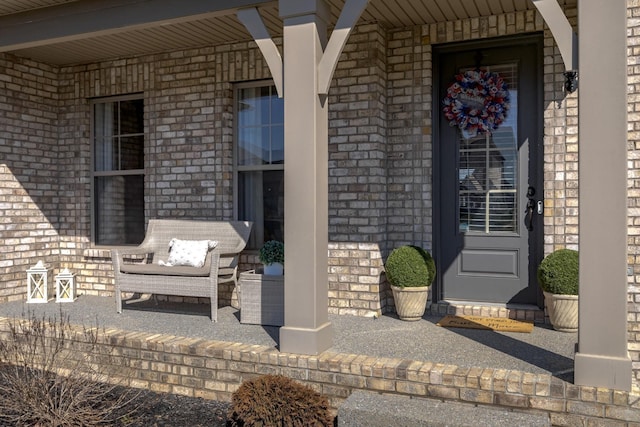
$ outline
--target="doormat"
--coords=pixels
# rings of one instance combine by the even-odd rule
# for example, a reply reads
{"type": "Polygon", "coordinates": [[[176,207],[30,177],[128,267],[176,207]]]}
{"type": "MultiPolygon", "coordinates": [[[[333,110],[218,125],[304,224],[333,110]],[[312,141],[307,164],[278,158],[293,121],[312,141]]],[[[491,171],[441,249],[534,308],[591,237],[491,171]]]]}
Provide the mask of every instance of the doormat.
{"type": "Polygon", "coordinates": [[[512,332],[531,333],[534,326],[532,322],[513,320],[515,319],[501,318],[494,318],[478,316],[461,316],[447,315],[437,323],[438,326],[454,328],[462,328],[477,329],[507,332],[512,332]]]}

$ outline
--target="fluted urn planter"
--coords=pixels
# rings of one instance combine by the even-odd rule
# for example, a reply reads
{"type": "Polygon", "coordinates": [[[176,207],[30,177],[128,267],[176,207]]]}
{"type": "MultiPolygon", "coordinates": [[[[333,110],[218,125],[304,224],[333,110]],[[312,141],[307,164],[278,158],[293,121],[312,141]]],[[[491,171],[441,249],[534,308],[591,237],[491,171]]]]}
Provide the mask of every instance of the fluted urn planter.
{"type": "Polygon", "coordinates": [[[421,319],[425,312],[430,286],[418,287],[400,287],[391,285],[396,311],[399,318],[406,321],[416,321],[421,319]]]}
{"type": "Polygon", "coordinates": [[[394,249],[389,256],[385,264],[385,272],[392,291],[397,315],[401,320],[414,321],[421,319],[425,311],[430,287],[435,277],[435,263],[429,252],[417,246],[407,245],[394,249]]]}
{"type": "Polygon", "coordinates": [[[537,273],[539,283],[543,291],[546,309],[551,324],[555,330],[563,332],[577,332],[578,328],[579,261],[579,253],[575,250],[563,248],[555,251],[546,256],[539,265],[537,273]]]}
{"type": "Polygon", "coordinates": [[[544,292],[545,304],[550,321],[554,329],[561,332],[578,332],[578,312],[579,306],[578,299],[578,295],[573,295],[553,294],[548,292],[544,292]]]}

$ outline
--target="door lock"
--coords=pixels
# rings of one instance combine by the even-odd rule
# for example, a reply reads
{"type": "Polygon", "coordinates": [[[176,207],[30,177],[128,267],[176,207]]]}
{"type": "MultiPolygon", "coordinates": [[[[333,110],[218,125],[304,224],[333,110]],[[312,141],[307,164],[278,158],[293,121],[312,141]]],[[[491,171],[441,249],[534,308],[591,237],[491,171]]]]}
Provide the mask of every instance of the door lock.
{"type": "Polygon", "coordinates": [[[544,211],[543,201],[542,200],[538,200],[540,201],[537,201],[537,213],[538,215],[542,215],[544,211]]]}

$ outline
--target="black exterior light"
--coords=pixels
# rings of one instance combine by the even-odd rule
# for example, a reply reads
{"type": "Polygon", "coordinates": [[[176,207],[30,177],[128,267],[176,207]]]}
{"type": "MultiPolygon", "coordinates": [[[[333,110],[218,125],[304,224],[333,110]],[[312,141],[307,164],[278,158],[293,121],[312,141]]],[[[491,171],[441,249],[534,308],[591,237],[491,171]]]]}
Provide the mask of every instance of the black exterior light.
{"type": "Polygon", "coordinates": [[[578,71],[574,70],[564,71],[565,80],[565,84],[564,85],[565,89],[568,93],[572,93],[576,91],[578,86],[578,71]]]}

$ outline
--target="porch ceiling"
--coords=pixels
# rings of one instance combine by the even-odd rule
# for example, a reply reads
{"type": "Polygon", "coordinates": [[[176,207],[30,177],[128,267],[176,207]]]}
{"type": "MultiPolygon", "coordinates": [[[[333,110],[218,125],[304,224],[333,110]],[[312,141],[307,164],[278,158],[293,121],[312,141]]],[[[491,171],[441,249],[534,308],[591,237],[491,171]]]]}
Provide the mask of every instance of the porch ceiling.
{"type": "MultiPolygon", "coordinates": [[[[194,48],[248,40],[252,38],[235,16],[235,9],[224,12],[206,13],[186,17],[182,16],[175,20],[166,19],[122,29],[80,34],[62,41],[42,39],[33,41],[28,47],[3,42],[3,28],[15,31],[20,26],[15,23],[24,22],[26,29],[41,20],[49,20],[51,25],[55,27],[55,19],[68,8],[89,4],[100,5],[94,0],[1,0],[0,5],[0,51],[8,51],[20,56],[55,65],[66,65],[127,57],[186,48],[194,48]]],[[[388,28],[399,28],[428,23],[433,23],[534,9],[532,0],[371,0],[359,22],[378,22],[388,28]]],[[[282,23],[278,13],[278,1],[258,1],[260,12],[270,33],[276,37],[281,35],[282,23]]],[[[332,22],[336,22],[345,0],[328,0],[332,14],[332,22]]],[[[575,5],[578,0],[558,0],[561,5],[575,5]]],[[[111,6],[125,8],[115,2],[111,2],[111,6]]]]}

